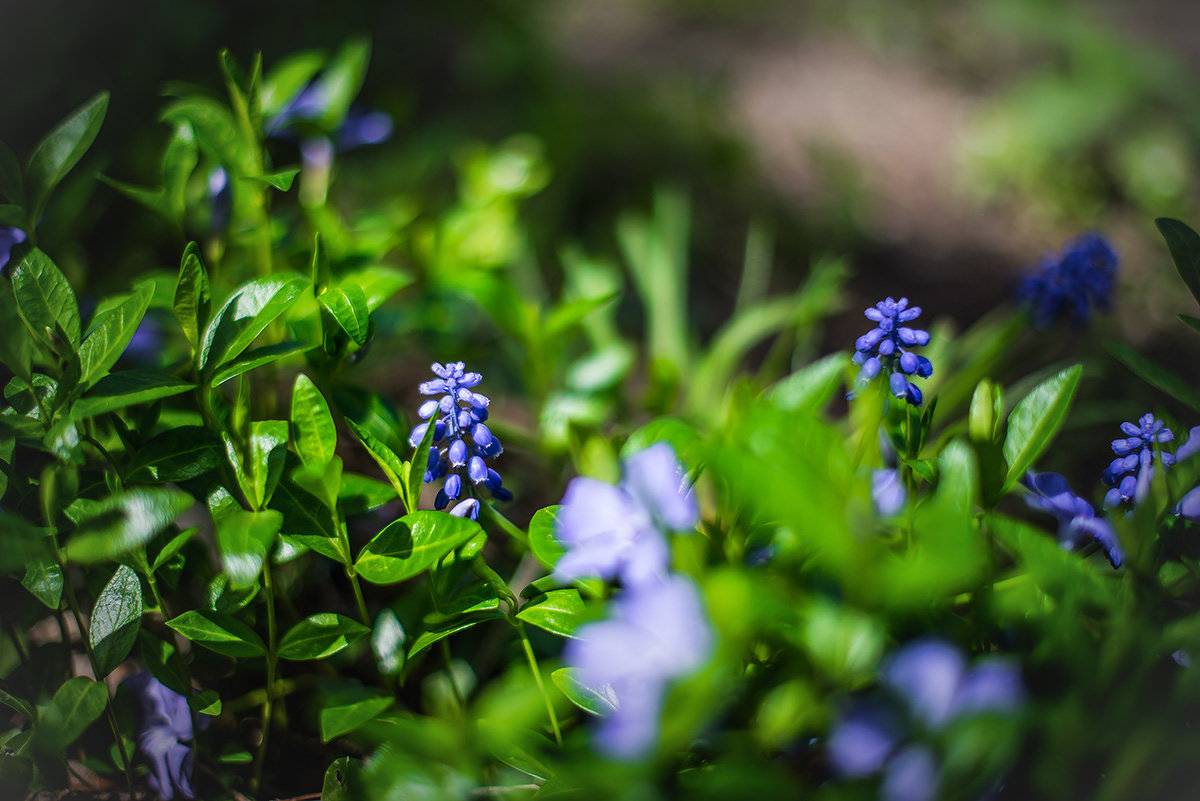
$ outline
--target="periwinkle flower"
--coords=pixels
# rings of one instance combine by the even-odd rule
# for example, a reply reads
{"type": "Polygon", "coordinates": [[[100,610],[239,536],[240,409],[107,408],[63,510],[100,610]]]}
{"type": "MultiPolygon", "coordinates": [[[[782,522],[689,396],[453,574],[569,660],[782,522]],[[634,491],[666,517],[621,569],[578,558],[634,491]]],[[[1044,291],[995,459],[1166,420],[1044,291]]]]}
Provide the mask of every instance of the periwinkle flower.
{"type": "Polygon", "coordinates": [[[1044,258],[1035,272],[1024,279],[1017,291],[1018,300],[1028,305],[1036,326],[1045,329],[1062,316],[1069,315],[1077,326],[1087,322],[1093,308],[1107,311],[1118,265],[1118,257],[1105,239],[1095,232],[1087,232],[1067,244],[1062,253],[1044,258]]]}
{"type": "Polygon", "coordinates": [[[853,778],[881,775],[880,798],[886,801],[929,801],[937,795],[941,780],[939,759],[923,739],[944,729],[956,720],[981,714],[1014,712],[1025,699],[1018,666],[1004,659],[986,657],[971,664],[960,650],[943,640],[925,639],[910,643],[893,654],[882,668],[881,683],[893,693],[890,699],[878,697],[853,704],[833,728],[827,741],[827,753],[832,769],[841,776],[853,778]],[[906,728],[902,722],[906,719],[916,726],[906,728]]]}
{"type": "Polygon", "coordinates": [[[0,273],[4,270],[10,259],[11,251],[13,247],[26,241],[27,237],[25,232],[19,228],[8,226],[0,226],[0,273]]]}
{"type": "Polygon", "coordinates": [[[871,491],[872,499],[876,512],[882,517],[892,517],[899,513],[904,507],[907,499],[907,493],[898,469],[892,468],[873,470],[871,484],[871,491]]]}
{"type": "Polygon", "coordinates": [[[921,307],[908,307],[908,299],[903,297],[897,301],[890,297],[863,311],[866,317],[876,323],[875,328],[858,338],[853,363],[861,367],[855,384],[862,386],[881,374],[886,375],[891,394],[915,406],[920,406],[923,400],[921,391],[907,376],[929,377],[932,373],[932,364],[927,358],[905,349],[927,345],[930,339],[928,332],[904,326],[921,315],[921,307]]]}
{"type": "MultiPolygon", "coordinates": [[[[333,145],[338,152],[345,152],[369,145],[379,144],[390,138],[393,130],[393,119],[384,111],[364,109],[356,106],[350,108],[332,135],[333,145]]],[[[283,139],[291,138],[291,129],[299,123],[309,123],[317,121],[325,114],[330,102],[328,92],[323,84],[318,81],[311,81],[298,92],[266,123],[265,130],[267,136],[283,139]]]]}
{"type": "Polygon", "coordinates": [[[661,530],[686,530],[694,527],[699,519],[698,505],[681,466],[669,444],[657,443],[625,459],[623,481],[618,487],[590,477],[576,477],[568,485],[557,520],[556,537],[567,550],[555,566],[554,577],[565,582],[584,577],[597,577],[607,580],[619,578],[627,585],[640,584],[665,575],[669,562],[669,548],[661,530]]]}
{"type": "MultiPolygon", "coordinates": [[[[1117,456],[1102,473],[1102,480],[1112,487],[1105,496],[1104,508],[1109,509],[1124,503],[1137,504],[1148,491],[1153,472],[1153,461],[1155,446],[1172,441],[1174,437],[1173,432],[1148,412],[1135,423],[1121,422],[1121,429],[1127,438],[1113,440],[1111,446],[1117,456]]],[[[1173,455],[1160,450],[1158,456],[1163,467],[1171,467],[1177,458],[1173,455]]]]}
{"type": "Polygon", "coordinates": [[[1066,550],[1075,550],[1092,541],[1099,543],[1113,568],[1119,567],[1124,560],[1124,554],[1114,529],[1106,520],[1096,517],[1095,509],[1090,503],[1072,492],[1065,478],[1055,473],[1036,473],[1029,470],[1020,482],[1032,493],[1024,497],[1030,507],[1055,515],[1059,523],[1058,540],[1066,550]]]}
{"type": "Polygon", "coordinates": [[[609,701],[612,707],[604,717],[596,737],[596,746],[604,753],[617,759],[634,759],[649,753],[656,741],[664,696],[670,682],[701,668],[711,651],[713,636],[699,592],[689,578],[674,575],[626,588],[612,603],[612,615],[609,619],[582,625],[564,649],[564,662],[575,670],[576,680],[609,701]]]}
{"type": "Polygon", "coordinates": [[[191,779],[194,759],[193,747],[187,743],[193,739],[192,719],[186,698],[163,685],[148,672],[144,671],[127,678],[124,682],[137,701],[136,741],[138,750],[149,767],[148,781],[155,794],[166,801],[171,801],[177,792],[184,799],[196,798],[191,779]]]}
{"type": "MultiPolygon", "coordinates": [[[[434,364],[430,368],[437,378],[420,384],[419,389],[422,395],[438,396],[423,403],[418,411],[418,416],[427,421],[415,426],[408,441],[413,448],[418,447],[430,425],[434,426],[433,442],[426,460],[425,483],[431,483],[445,476],[445,481],[435,500],[435,509],[442,510],[461,497],[467,485],[461,472],[465,469],[467,478],[473,485],[486,487],[497,500],[510,500],[513,496],[502,484],[501,475],[485,463],[504,452],[500,442],[486,425],[490,401],[488,397],[472,391],[483,379],[479,373],[465,371],[465,362],[434,364]]],[[[479,504],[459,503],[451,513],[477,520],[479,504]]]]}

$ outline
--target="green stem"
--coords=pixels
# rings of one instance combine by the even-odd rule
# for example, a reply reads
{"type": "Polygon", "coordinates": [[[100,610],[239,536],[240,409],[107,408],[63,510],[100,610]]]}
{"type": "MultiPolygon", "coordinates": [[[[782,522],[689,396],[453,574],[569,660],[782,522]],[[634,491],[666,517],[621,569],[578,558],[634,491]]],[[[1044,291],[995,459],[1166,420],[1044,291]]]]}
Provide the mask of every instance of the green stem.
{"type": "Polygon", "coordinates": [[[522,621],[514,621],[514,625],[521,639],[529,665],[539,691],[544,699],[550,723],[554,733],[557,744],[561,747],[563,743],[562,735],[553,704],[544,684],[539,666],[522,621]]]}
{"type": "Polygon", "coordinates": [[[276,650],[276,626],[273,585],[271,577],[269,554],[263,566],[264,591],[267,607],[268,640],[267,640],[265,696],[262,707],[262,735],[255,757],[251,785],[251,793],[257,793],[260,786],[268,744],[273,712],[274,689],[277,659],[276,650]]]}
{"type": "Polygon", "coordinates": [[[364,625],[371,627],[371,621],[366,606],[360,583],[357,574],[352,565],[346,565],[346,572],[351,584],[359,614],[364,625]]]}
{"type": "Polygon", "coordinates": [[[448,680],[460,712],[465,712],[466,708],[466,700],[457,682],[454,671],[452,657],[447,640],[443,638],[440,642],[440,645],[448,680]]]}

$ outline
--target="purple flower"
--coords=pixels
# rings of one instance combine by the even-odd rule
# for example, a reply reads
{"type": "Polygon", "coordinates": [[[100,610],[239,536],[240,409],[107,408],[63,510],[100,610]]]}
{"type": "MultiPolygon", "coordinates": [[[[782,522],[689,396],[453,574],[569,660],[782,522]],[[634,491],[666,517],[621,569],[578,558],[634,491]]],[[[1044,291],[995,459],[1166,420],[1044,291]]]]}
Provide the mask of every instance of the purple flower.
{"type": "Polygon", "coordinates": [[[1045,328],[1064,315],[1070,315],[1076,326],[1087,322],[1093,308],[1108,310],[1118,264],[1117,256],[1108,243],[1096,232],[1087,232],[1068,244],[1061,254],[1044,258],[1035,272],[1023,281],[1017,291],[1018,300],[1028,305],[1036,327],[1045,328]]]}
{"type": "MultiPolygon", "coordinates": [[[[445,476],[445,482],[435,499],[435,508],[442,511],[453,501],[458,500],[468,486],[461,472],[465,467],[466,477],[473,485],[486,487],[494,497],[500,500],[510,500],[513,496],[502,484],[500,473],[488,467],[485,460],[494,458],[504,451],[500,442],[487,426],[489,398],[471,390],[483,380],[479,373],[466,372],[464,362],[431,365],[431,369],[437,378],[422,383],[419,388],[421,394],[436,397],[423,403],[417,413],[426,422],[416,425],[410,434],[409,443],[414,448],[419,446],[429,426],[434,425],[432,445],[426,460],[425,483],[431,483],[445,476]]],[[[479,505],[457,504],[453,513],[477,519],[479,505]]]]}
{"type": "Polygon", "coordinates": [[[564,582],[587,576],[597,576],[606,580],[619,578],[628,585],[640,584],[665,575],[669,561],[669,550],[661,529],[686,530],[695,526],[699,518],[698,507],[682,468],[668,443],[658,443],[629,457],[624,464],[625,475],[619,487],[588,477],[575,478],[568,485],[557,520],[556,537],[567,549],[555,567],[554,577],[564,582]]]}
{"type": "Polygon", "coordinates": [[[138,708],[136,741],[138,750],[147,763],[149,770],[148,781],[152,790],[165,801],[171,801],[177,791],[181,798],[192,799],[196,797],[191,780],[194,757],[193,747],[184,743],[193,740],[192,722],[187,700],[161,683],[148,672],[144,671],[127,678],[124,682],[136,699],[138,708]]]}
{"type": "Polygon", "coordinates": [[[1059,520],[1058,540],[1066,550],[1074,550],[1094,540],[1100,544],[1113,567],[1118,568],[1124,560],[1124,554],[1115,531],[1107,521],[1096,517],[1094,507],[1084,499],[1072,493],[1065,479],[1057,473],[1036,473],[1030,470],[1020,482],[1032,493],[1025,496],[1026,503],[1033,508],[1052,514],[1059,520]]]}
{"type": "Polygon", "coordinates": [[[908,307],[907,297],[897,301],[890,297],[865,310],[864,315],[877,324],[875,328],[858,338],[853,363],[861,367],[855,385],[860,387],[882,374],[887,376],[891,394],[915,406],[920,406],[923,400],[921,390],[906,376],[930,377],[933,368],[930,360],[905,349],[926,345],[931,338],[926,331],[904,326],[921,315],[921,307],[908,307]]]}
{"type": "Polygon", "coordinates": [[[897,514],[903,509],[907,499],[907,494],[898,469],[878,469],[872,472],[871,490],[872,500],[877,513],[880,517],[891,517],[897,514]]]}
{"type": "MultiPolygon", "coordinates": [[[[1143,499],[1148,491],[1153,474],[1153,460],[1156,445],[1171,442],[1174,438],[1173,432],[1148,412],[1140,418],[1137,423],[1123,422],[1120,427],[1127,438],[1113,440],[1111,446],[1117,456],[1102,473],[1102,480],[1112,487],[1105,496],[1104,508],[1109,509],[1125,503],[1135,505],[1143,499]]],[[[1164,468],[1172,466],[1176,459],[1175,455],[1159,450],[1158,457],[1164,468]]]]}
{"type": "MultiPolygon", "coordinates": [[[[345,152],[369,145],[380,144],[390,138],[393,130],[393,121],[390,115],[382,111],[364,109],[356,106],[351,108],[332,134],[333,145],[338,152],[345,152]]],[[[282,139],[290,139],[293,135],[291,129],[298,123],[314,123],[322,118],[329,106],[328,92],[320,81],[310,81],[286,103],[282,109],[266,123],[265,132],[267,136],[282,139]]]]}
{"type": "Polygon", "coordinates": [[[0,273],[4,270],[9,261],[12,248],[16,245],[25,242],[27,237],[24,231],[18,228],[9,226],[0,226],[0,273]]]}
{"type": "Polygon", "coordinates": [[[670,681],[691,673],[705,663],[712,646],[712,634],[699,592],[689,578],[673,575],[664,579],[627,588],[613,601],[611,618],[582,626],[564,650],[564,662],[575,670],[577,681],[611,701],[612,706],[596,734],[596,746],[607,755],[621,759],[633,759],[646,754],[655,744],[664,696],[670,681]]]}
{"type": "Polygon", "coordinates": [[[210,171],[207,181],[207,190],[211,213],[210,226],[215,233],[222,233],[229,224],[232,208],[232,185],[230,181],[228,172],[221,166],[217,166],[210,171]]]}

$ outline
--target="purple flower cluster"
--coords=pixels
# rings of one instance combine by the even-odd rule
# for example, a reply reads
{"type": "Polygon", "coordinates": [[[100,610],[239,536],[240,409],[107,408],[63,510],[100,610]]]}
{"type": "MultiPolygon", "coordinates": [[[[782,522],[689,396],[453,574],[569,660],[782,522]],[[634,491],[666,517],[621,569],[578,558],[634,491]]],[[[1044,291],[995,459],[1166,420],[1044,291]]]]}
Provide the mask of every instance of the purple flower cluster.
{"type": "Polygon", "coordinates": [[[907,644],[890,658],[882,670],[881,682],[891,693],[890,697],[872,699],[853,705],[835,726],[827,742],[827,755],[836,774],[849,778],[881,777],[880,796],[885,801],[929,801],[937,796],[940,783],[940,762],[933,748],[923,739],[960,719],[980,714],[1015,712],[1025,697],[1018,666],[1004,660],[988,657],[971,664],[957,648],[941,640],[927,639],[907,644]]]}
{"type": "Polygon", "coordinates": [[[1087,322],[1093,308],[1107,311],[1118,265],[1118,257],[1105,239],[1095,232],[1087,232],[1067,244],[1062,253],[1044,258],[1034,273],[1026,277],[1017,290],[1018,299],[1029,307],[1036,327],[1046,328],[1064,315],[1069,315],[1077,326],[1087,322]]]}
{"type": "Polygon", "coordinates": [[[1036,473],[1029,471],[1020,482],[1031,492],[1025,499],[1029,506],[1054,515],[1059,522],[1058,540],[1066,550],[1075,550],[1093,541],[1099,544],[1114,569],[1124,562],[1124,554],[1114,529],[1106,520],[1097,517],[1094,507],[1086,500],[1072,493],[1067,482],[1061,475],[1054,473],[1036,473]]]}
{"type": "Polygon", "coordinates": [[[625,475],[619,487],[581,476],[569,484],[557,519],[556,536],[566,550],[553,573],[562,582],[590,576],[622,581],[622,589],[613,602],[609,619],[581,626],[564,652],[564,661],[575,670],[578,681],[609,702],[610,708],[597,733],[597,748],[616,759],[636,759],[653,748],[668,683],[701,667],[712,648],[712,634],[699,592],[690,579],[669,573],[669,547],[662,531],[692,529],[699,521],[698,507],[683,470],[669,445],[661,442],[631,456],[625,463],[625,475]]]}
{"type": "MultiPolygon", "coordinates": [[[[1112,440],[1111,447],[1117,456],[1102,473],[1102,480],[1112,487],[1105,496],[1104,509],[1110,509],[1124,503],[1136,505],[1148,490],[1153,473],[1153,461],[1155,446],[1174,440],[1173,432],[1148,412],[1135,423],[1121,422],[1121,430],[1128,438],[1112,440]]],[[[1159,459],[1164,468],[1172,466],[1175,462],[1175,455],[1159,450],[1159,459]]]]}
{"type": "MultiPolygon", "coordinates": [[[[423,481],[430,483],[445,477],[445,483],[436,496],[435,509],[442,510],[461,497],[466,485],[460,472],[465,468],[467,478],[473,485],[486,487],[497,500],[511,500],[512,494],[502,486],[502,479],[497,471],[487,466],[485,460],[494,458],[504,451],[501,444],[485,423],[488,418],[489,398],[472,390],[482,381],[480,373],[465,372],[465,363],[457,362],[444,364],[434,363],[430,368],[437,378],[420,384],[419,390],[422,395],[440,396],[422,403],[418,411],[419,417],[426,421],[413,428],[409,440],[411,447],[418,448],[430,425],[435,426],[423,481]]],[[[472,498],[459,503],[451,510],[451,514],[478,518],[478,501],[472,498]]]]}
{"type": "Polygon", "coordinates": [[[888,375],[889,388],[893,395],[915,406],[920,406],[922,402],[921,391],[907,376],[930,377],[933,369],[930,360],[905,349],[926,345],[931,338],[927,331],[903,326],[921,315],[921,307],[909,307],[907,297],[897,301],[889,297],[866,310],[863,314],[877,326],[857,339],[853,363],[861,367],[855,383],[861,387],[882,373],[888,375]]]}
{"type": "Polygon", "coordinates": [[[136,737],[137,749],[149,767],[148,781],[155,794],[165,801],[171,801],[177,792],[184,799],[194,799],[196,795],[192,782],[194,755],[193,747],[188,744],[193,738],[192,720],[186,698],[163,685],[148,672],[144,671],[125,679],[124,684],[131,692],[137,703],[136,737]]]}

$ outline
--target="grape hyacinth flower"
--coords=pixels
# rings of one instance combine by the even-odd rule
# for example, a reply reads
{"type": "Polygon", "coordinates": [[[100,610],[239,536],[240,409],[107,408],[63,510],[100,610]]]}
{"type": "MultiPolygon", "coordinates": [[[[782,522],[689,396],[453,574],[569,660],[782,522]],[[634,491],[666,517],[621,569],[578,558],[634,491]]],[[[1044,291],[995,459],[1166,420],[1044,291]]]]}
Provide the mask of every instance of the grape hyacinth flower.
{"type": "MultiPolygon", "coordinates": [[[[435,498],[435,508],[442,511],[453,501],[459,500],[467,486],[461,471],[465,468],[465,478],[475,485],[486,487],[497,500],[511,500],[513,494],[503,487],[501,477],[497,471],[487,466],[486,460],[494,458],[504,451],[501,444],[485,423],[488,418],[489,397],[472,391],[483,379],[479,373],[465,371],[465,362],[434,364],[430,368],[437,378],[420,384],[419,390],[422,395],[441,396],[422,403],[418,411],[419,418],[428,421],[415,426],[410,435],[409,444],[418,448],[430,424],[435,427],[424,476],[425,483],[431,483],[445,477],[445,482],[435,498]]],[[[477,519],[480,504],[472,497],[455,505],[450,513],[477,519]]]]}
{"type": "Polygon", "coordinates": [[[590,477],[577,477],[569,483],[557,518],[556,537],[566,550],[555,567],[554,575],[559,581],[567,582],[584,577],[597,577],[607,580],[619,578],[627,585],[636,585],[665,576],[669,563],[669,548],[661,530],[689,530],[699,521],[698,507],[683,470],[669,444],[657,443],[625,459],[624,477],[619,487],[590,477]]]}
{"type": "Polygon", "coordinates": [[[940,766],[937,756],[922,737],[938,733],[958,719],[986,713],[1011,713],[1019,707],[1025,697],[1018,666],[999,658],[978,659],[972,666],[956,647],[941,640],[927,639],[910,643],[895,653],[882,668],[881,682],[892,694],[890,698],[875,698],[852,705],[828,736],[827,755],[836,774],[853,779],[881,774],[880,797],[886,801],[930,801],[937,796],[940,782],[940,766]],[[905,727],[905,720],[916,726],[905,727]]]}
{"type": "Polygon", "coordinates": [[[192,799],[196,797],[191,781],[194,758],[193,746],[186,744],[193,739],[192,719],[186,698],[163,685],[148,672],[144,671],[125,679],[124,684],[130,690],[137,702],[136,742],[138,751],[146,761],[149,769],[148,781],[155,794],[165,801],[171,801],[177,792],[181,798],[192,799]]]}
{"type": "Polygon", "coordinates": [[[1113,568],[1118,568],[1124,562],[1124,554],[1114,529],[1106,520],[1096,517],[1095,510],[1088,501],[1072,493],[1067,482],[1061,475],[1054,473],[1036,473],[1029,470],[1020,482],[1031,492],[1024,498],[1030,507],[1055,515],[1059,523],[1058,540],[1065,550],[1075,550],[1094,540],[1100,545],[1113,568]]]}
{"type": "Polygon", "coordinates": [[[877,324],[875,328],[858,338],[853,363],[861,367],[855,384],[861,387],[882,373],[888,376],[889,388],[893,395],[915,406],[922,404],[922,391],[906,377],[910,376],[929,377],[932,373],[932,364],[927,358],[905,349],[926,345],[930,339],[928,332],[901,325],[916,319],[921,313],[921,307],[908,307],[908,299],[903,297],[898,301],[888,298],[865,310],[864,315],[877,324]]]}
{"type": "MultiPolygon", "coordinates": [[[[1111,509],[1125,502],[1134,505],[1143,498],[1148,489],[1153,473],[1153,461],[1155,445],[1169,442],[1175,439],[1172,431],[1148,412],[1140,418],[1137,423],[1123,422],[1120,428],[1127,438],[1113,440],[1111,446],[1117,456],[1102,473],[1102,480],[1112,487],[1105,496],[1104,509],[1111,509]]],[[[1159,450],[1159,459],[1164,468],[1172,466],[1177,458],[1173,454],[1159,450]]]]}
{"type": "Polygon", "coordinates": [[[9,261],[12,248],[16,245],[25,242],[27,237],[25,232],[18,228],[10,226],[0,226],[0,273],[5,269],[9,261]]]}
{"type": "Polygon", "coordinates": [[[1119,263],[1117,255],[1105,239],[1095,232],[1087,232],[1066,245],[1062,253],[1044,258],[1034,273],[1026,277],[1017,289],[1017,299],[1029,307],[1036,327],[1045,329],[1062,316],[1069,314],[1077,326],[1084,324],[1090,316],[1092,309],[1107,310],[1110,306],[1110,297],[1119,263]]]}
{"type": "Polygon", "coordinates": [[[700,668],[710,653],[713,639],[700,594],[691,580],[678,574],[625,589],[613,602],[611,618],[581,626],[567,644],[562,658],[574,671],[575,679],[607,702],[609,709],[596,736],[596,746],[604,753],[617,759],[634,759],[646,754],[655,745],[664,696],[670,682],[700,668]]]}

